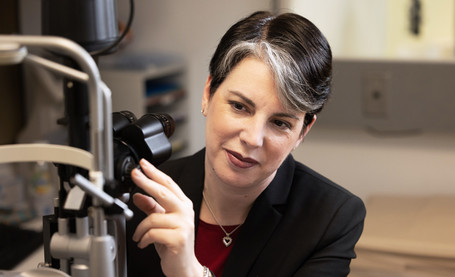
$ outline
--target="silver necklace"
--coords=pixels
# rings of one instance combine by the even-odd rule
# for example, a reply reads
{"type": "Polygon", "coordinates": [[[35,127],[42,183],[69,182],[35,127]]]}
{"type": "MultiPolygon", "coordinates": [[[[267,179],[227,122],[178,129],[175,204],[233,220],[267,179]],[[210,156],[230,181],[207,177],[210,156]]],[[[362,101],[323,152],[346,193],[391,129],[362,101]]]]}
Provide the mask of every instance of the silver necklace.
{"type": "Polygon", "coordinates": [[[230,236],[243,224],[241,224],[235,228],[235,229],[228,233],[220,223],[217,219],[208,202],[206,199],[204,192],[203,190],[203,199],[209,211],[214,219],[225,234],[225,235],[222,240],[223,244],[227,247],[232,243],[232,239],[230,236]]]}

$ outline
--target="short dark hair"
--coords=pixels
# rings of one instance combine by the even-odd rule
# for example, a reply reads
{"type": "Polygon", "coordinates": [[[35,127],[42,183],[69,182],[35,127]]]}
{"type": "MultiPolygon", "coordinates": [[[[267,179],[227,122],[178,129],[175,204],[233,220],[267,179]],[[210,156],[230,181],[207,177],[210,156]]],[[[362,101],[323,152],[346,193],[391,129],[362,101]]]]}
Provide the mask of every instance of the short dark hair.
{"type": "Polygon", "coordinates": [[[269,12],[256,12],[234,24],[223,36],[211,60],[209,69],[211,77],[210,94],[213,95],[220,85],[237,64],[245,58],[252,56],[256,57],[268,64],[273,73],[280,100],[287,108],[307,113],[305,124],[310,122],[315,114],[321,111],[330,93],[332,74],[332,55],[330,47],[325,37],[316,26],[307,19],[294,13],[285,13],[276,16],[269,12]]]}

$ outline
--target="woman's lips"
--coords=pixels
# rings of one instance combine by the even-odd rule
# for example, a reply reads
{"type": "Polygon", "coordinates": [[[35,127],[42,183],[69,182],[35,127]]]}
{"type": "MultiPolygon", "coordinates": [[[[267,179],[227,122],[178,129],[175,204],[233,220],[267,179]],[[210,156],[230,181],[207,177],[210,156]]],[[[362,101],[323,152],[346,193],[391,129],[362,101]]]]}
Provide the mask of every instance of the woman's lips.
{"type": "Polygon", "coordinates": [[[239,153],[227,150],[226,152],[229,160],[232,164],[240,168],[249,168],[259,163],[255,160],[251,158],[245,158],[240,154],[239,153]]]}

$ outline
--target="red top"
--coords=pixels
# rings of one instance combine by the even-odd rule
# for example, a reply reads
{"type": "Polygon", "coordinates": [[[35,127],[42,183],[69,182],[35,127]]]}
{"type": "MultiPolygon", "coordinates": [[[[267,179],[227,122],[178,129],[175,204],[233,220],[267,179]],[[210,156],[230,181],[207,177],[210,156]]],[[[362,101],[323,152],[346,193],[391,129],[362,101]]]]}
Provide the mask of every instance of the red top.
{"type": "MultiPolygon", "coordinates": [[[[214,225],[206,223],[199,219],[199,223],[195,245],[195,253],[197,258],[201,264],[208,267],[217,277],[221,277],[226,260],[236,240],[240,228],[230,235],[232,242],[227,248],[223,242],[223,239],[226,235],[220,227],[219,225],[214,225]]],[[[238,225],[222,227],[229,233],[233,231],[238,225]]]]}

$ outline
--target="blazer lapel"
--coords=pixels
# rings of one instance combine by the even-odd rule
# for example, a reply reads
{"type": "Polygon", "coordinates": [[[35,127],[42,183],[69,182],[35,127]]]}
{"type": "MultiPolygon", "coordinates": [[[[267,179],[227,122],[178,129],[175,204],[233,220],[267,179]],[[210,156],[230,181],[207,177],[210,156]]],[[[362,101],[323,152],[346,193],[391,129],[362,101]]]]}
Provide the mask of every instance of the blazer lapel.
{"type": "Polygon", "coordinates": [[[261,198],[261,201],[256,202],[254,205],[254,212],[250,214],[242,227],[235,243],[226,263],[223,274],[225,276],[241,276],[251,268],[266,243],[275,229],[281,219],[281,215],[273,208],[267,200],[261,198]]]}
{"type": "Polygon", "coordinates": [[[202,200],[202,192],[204,185],[204,177],[205,171],[204,167],[205,153],[205,148],[193,155],[185,164],[182,170],[181,174],[178,180],[175,180],[179,185],[187,197],[191,199],[193,203],[193,207],[195,214],[195,223],[196,231],[199,221],[199,217],[202,200]]]}
{"type": "Polygon", "coordinates": [[[273,181],[267,188],[258,198],[255,202],[243,226],[242,227],[224,268],[223,276],[245,276],[245,272],[251,272],[254,268],[254,264],[267,243],[271,238],[274,231],[280,222],[282,215],[282,207],[285,205],[292,181],[292,174],[288,173],[293,170],[293,160],[290,155],[279,169],[273,181]]]}

